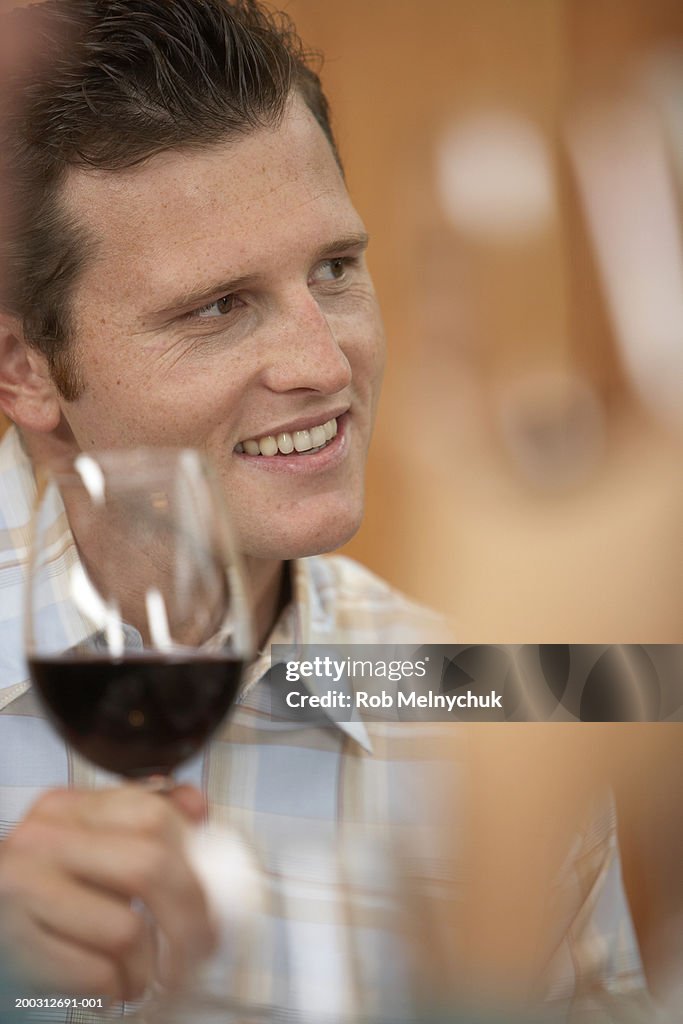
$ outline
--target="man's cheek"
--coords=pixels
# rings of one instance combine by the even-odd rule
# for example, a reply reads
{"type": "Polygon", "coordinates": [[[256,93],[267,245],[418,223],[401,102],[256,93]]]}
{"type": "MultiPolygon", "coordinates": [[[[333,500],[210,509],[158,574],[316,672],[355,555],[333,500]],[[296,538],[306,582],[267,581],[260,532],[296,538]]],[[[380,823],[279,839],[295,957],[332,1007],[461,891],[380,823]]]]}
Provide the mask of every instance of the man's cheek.
{"type": "Polygon", "coordinates": [[[376,395],[378,393],[381,386],[386,364],[386,343],[383,335],[375,341],[371,366],[371,373],[376,395]]]}
{"type": "Polygon", "coordinates": [[[358,366],[370,383],[380,382],[383,375],[386,359],[386,343],[384,334],[376,328],[363,334],[357,346],[357,360],[358,366]]]}

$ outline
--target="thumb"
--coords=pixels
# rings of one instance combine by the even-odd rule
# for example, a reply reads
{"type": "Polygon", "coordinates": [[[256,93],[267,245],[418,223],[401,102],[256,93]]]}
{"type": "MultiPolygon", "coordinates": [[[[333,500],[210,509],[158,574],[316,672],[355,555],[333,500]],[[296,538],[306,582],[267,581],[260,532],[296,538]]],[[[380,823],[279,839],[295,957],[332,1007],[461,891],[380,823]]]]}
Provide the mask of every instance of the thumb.
{"type": "Polygon", "coordinates": [[[207,803],[201,792],[195,787],[184,784],[176,787],[168,793],[168,798],[187,820],[194,824],[199,824],[207,816],[207,803]]]}

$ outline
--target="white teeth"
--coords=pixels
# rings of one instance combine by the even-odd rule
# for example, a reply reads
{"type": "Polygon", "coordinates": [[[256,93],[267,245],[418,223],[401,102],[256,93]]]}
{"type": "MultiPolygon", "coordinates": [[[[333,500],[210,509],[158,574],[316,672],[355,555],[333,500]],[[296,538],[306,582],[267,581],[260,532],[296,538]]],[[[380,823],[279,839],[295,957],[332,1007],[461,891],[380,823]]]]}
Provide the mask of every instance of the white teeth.
{"type": "Polygon", "coordinates": [[[300,453],[308,450],[312,447],[310,433],[307,429],[300,431],[296,431],[293,436],[295,450],[300,453]]]}
{"type": "Polygon", "coordinates": [[[333,418],[323,424],[292,433],[283,432],[276,436],[268,435],[258,439],[250,439],[239,443],[235,448],[236,452],[251,455],[274,456],[279,453],[288,455],[295,451],[299,453],[317,451],[324,447],[338,432],[337,420],[333,418]]]}
{"type": "Polygon", "coordinates": [[[283,454],[291,454],[294,450],[294,442],[291,434],[285,433],[280,433],[277,438],[277,443],[279,451],[283,454]]]}
{"type": "Polygon", "coordinates": [[[312,447],[320,447],[324,445],[327,439],[325,433],[324,426],[318,426],[310,429],[310,438],[312,447]]]}
{"type": "Polygon", "coordinates": [[[278,445],[276,439],[272,436],[267,436],[258,442],[261,456],[273,456],[277,454],[278,450],[278,445]]]}

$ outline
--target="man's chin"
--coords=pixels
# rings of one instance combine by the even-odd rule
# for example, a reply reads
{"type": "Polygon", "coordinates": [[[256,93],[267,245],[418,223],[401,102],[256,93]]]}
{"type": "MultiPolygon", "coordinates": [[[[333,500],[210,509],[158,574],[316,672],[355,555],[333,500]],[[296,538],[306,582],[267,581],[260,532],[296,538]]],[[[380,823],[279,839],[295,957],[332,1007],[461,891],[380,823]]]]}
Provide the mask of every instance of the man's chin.
{"type": "Polygon", "coordinates": [[[362,510],[355,514],[339,517],[317,524],[311,522],[292,525],[280,531],[274,531],[266,538],[253,539],[252,543],[245,544],[244,553],[255,558],[284,561],[333,552],[350,541],[357,532],[362,522],[362,510]]]}

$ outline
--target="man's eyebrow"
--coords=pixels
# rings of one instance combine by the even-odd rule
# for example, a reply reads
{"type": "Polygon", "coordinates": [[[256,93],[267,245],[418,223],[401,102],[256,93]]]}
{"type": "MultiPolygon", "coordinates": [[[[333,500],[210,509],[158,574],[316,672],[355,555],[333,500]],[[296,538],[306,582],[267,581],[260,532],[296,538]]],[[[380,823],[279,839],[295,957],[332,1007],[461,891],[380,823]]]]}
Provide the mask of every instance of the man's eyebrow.
{"type": "Polygon", "coordinates": [[[218,281],[211,285],[207,285],[178,292],[175,297],[162,307],[146,312],[143,317],[146,322],[164,321],[184,311],[200,307],[210,301],[232,293],[253,284],[255,280],[255,275],[245,275],[231,279],[218,281]]]}
{"type": "Polygon", "coordinates": [[[365,232],[356,232],[340,238],[331,243],[324,246],[315,255],[314,262],[323,259],[336,255],[340,255],[349,250],[357,250],[364,251],[367,247],[369,243],[369,235],[365,232]]]}
{"type": "MultiPolygon", "coordinates": [[[[254,284],[257,274],[247,274],[235,278],[217,281],[213,284],[181,291],[171,300],[162,307],[148,311],[144,315],[144,320],[149,323],[162,321],[187,310],[200,307],[209,302],[254,284]]],[[[314,253],[312,259],[313,263],[339,255],[351,250],[364,251],[369,244],[369,235],[362,231],[349,234],[327,243],[314,253]]]]}

